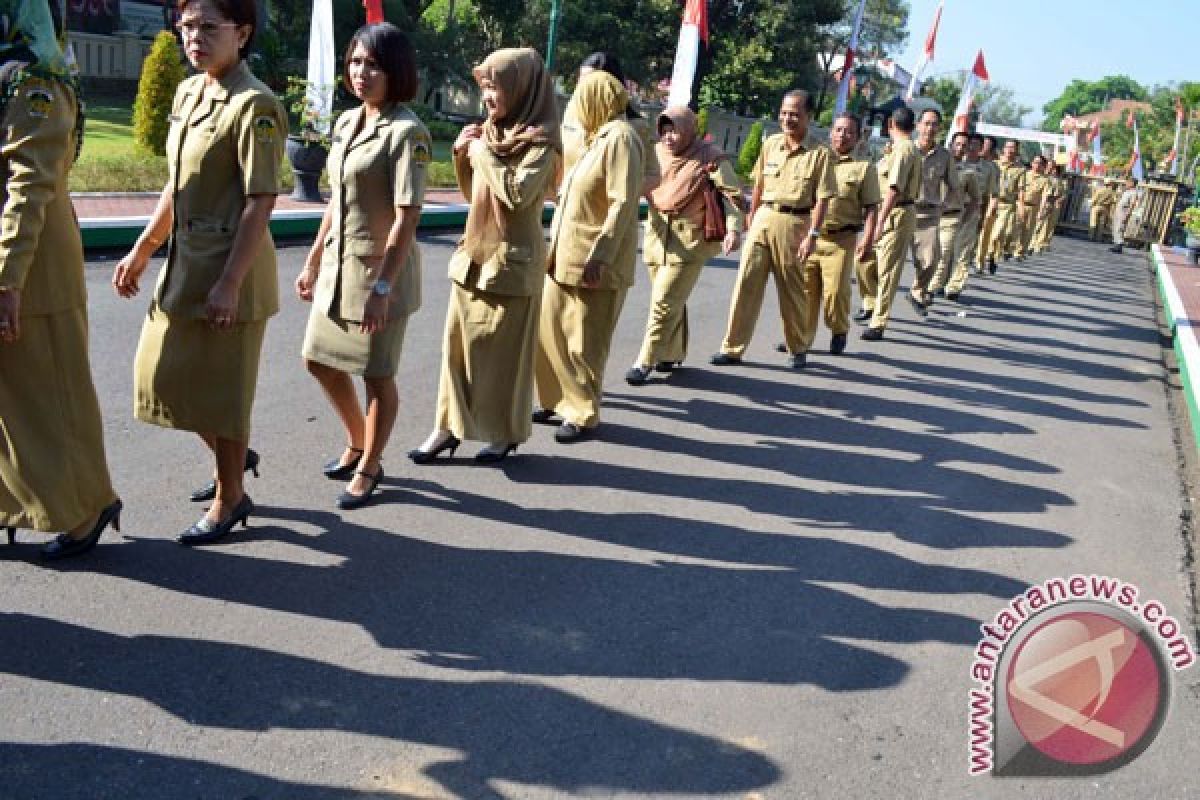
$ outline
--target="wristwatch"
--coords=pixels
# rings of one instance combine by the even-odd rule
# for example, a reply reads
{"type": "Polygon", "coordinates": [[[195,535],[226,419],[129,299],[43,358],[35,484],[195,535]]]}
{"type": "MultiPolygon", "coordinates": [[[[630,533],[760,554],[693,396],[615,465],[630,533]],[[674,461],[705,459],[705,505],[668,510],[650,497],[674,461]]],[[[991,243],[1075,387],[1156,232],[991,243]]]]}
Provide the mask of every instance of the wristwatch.
{"type": "Polygon", "coordinates": [[[813,229],[808,230],[808,236],[814,239],[819,238],[820,234],[819,230],[813,229]]]}
{"type": "Polygon", "coordinates": [[[392,285],[388,282],[384,280],[378,280],[372,284],[371,290],[374,295],[385,297],[391,294],[392,289],[392,285]]]}

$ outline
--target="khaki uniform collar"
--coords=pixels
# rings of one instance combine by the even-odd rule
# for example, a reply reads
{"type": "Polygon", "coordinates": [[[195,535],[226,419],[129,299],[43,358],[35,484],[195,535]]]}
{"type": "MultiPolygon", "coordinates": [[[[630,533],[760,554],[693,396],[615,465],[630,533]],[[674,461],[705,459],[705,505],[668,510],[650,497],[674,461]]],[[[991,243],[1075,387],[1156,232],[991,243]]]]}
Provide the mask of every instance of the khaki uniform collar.
{"type": "Polygon", "coordinates": [[[226,101],[230,92],[240,88],[243,84],[248,82],[252,75],[245,61],[240,59],[237,64],[228,71],[217,83],[217,88],[213,91],[212,96],[215,100],[226,101]]]}
{"type": "Polygon", "coordinates": [[[781,148],[785,154],[789,156],[795,153],[804,153],[820,145],[820,142],[812,135],[811,131],[807,131],[799,145],[794,148],[789,147],[786,134],[781,134],[781,148]]]}

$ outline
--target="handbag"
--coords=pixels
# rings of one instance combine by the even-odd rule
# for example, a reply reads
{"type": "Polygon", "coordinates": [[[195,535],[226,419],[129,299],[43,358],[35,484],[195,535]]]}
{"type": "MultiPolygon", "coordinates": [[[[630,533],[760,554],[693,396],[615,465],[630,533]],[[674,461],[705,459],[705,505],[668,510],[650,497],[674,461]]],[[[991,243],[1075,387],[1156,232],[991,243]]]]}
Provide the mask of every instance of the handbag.
{"type": "MultiPolygon", "coordinates": [[[[703,238],[705,242],[722,242],[727,234],[725,219],[725,212],[721,195],[711,178],[706,176],[702,191],[704,206],[703,238]]],[[[710,171],[716,168],[716,163],[709,166],[710,171]]]]}

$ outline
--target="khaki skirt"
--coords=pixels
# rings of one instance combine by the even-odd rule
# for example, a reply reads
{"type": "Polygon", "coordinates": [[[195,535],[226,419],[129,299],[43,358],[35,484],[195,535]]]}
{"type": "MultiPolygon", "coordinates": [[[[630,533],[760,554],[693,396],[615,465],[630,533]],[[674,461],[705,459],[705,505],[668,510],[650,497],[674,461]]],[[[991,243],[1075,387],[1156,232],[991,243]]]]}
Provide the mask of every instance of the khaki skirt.
{"type": "Polygon", "coordinates": [[[332,318],[315,306],[309,317],[302,349],[302,356],[306,359],[349,374],[372,378],[394,377],[397,373],[408,317],[404,316],[390,320],[384,330],[374,334],[365,334],[360,331],[358,322],[350,322],[332,318]]]}
{"type": "Polygon", "coordinates": [[[149,311],[143,326],[134,362],[135,417],[151,424],[237,441],[249,441],[251,416],[266,320],[243,322],[226,331],[213,331],[206,321],[170,315],[154,305],[149,311]]]}
{"type": "Polygon", "coordinates": [[[101,415],[88,360],[87,310],[80,308],[58,313],[21,318],[22,334],[17,342],[0,344],[0,460],[0,525],[43,531],[66,531],[88,520],[115,500],[106,462],[101,415]]]}

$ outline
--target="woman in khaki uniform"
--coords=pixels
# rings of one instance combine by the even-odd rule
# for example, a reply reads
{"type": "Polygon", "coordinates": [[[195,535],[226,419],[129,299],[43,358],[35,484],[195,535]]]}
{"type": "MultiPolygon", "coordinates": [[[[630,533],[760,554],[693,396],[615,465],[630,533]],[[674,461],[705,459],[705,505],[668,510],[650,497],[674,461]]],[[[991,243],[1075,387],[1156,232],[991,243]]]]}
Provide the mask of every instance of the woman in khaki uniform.
{"type": "Polygon", "coordinates": [[[77,97],[56,37],[56,23],[46,3],[0,0],[0,18],[7,24],[0,32],[0,187],[0,524],[13,542],[17,527],[61,534],[41,550],[46,559],[60,559],[90,551],[110,523],[117,529],[122,507],[111,486],[104,450],[102,421],[88,361],[88,330],[82,246],[66,183],[82,130],[77,97]]]}
{"type": "Polygon", "coordinates": [[[551,78],[537,52],[529,47],[495,51],[473,70],[489,115],[483,125],[466,125],[454,145],[454,163],[459,186],[471,202],[464,235],[450,261],[451,295],[446,321],[435,428],[423,445],[408,454],[416,464],[426,464],[448,449],[452,455],[462,438],[489,442],[474,458],[483,463],[500,461],[529,437],[534,342],[544,275],[545,249],[542,224],[543,199],[553,175],[555,159],[560,149],[558,114],[551,78]]]}
{"type": "Polygon", "coordinates": [[[608,73],[596,71],[582,78],[575,92],[579,119],[585,133],[585,149],[565,178],[552,225],[551,240],[539,328],[535,377],[540,406],[534,413],[535,422],[553,422],[556,416],[562,420],[554,438],[563,444],[587,437],[598,424],[604,373],[612,337],[628,287],[633,284],[638,235],[638,203],[642,185],[645,154],[640,137],[624,118],[629,96],[620,82],[608,73]]]}
{"type": "Polygon", "coordinates": [[[688,338],[687,300],[706,262],[722,249],[726,255],[739,247],[743,218],[741,185],[729,158],[720,148],[699,138],[696,115],[687,107],[671,107],[660,115],[657,123],[659,142],[649,160],[657,160],[662,181],[651,193],[651,204],[645,229],[643,256],[652,282],[649,318],[640,356],[625,376],[629,385],[644,385],[652,369],[669,374],[686,358],[688,338]],[[705,187],[710,181],[723,193],[727,232],[723,242],[704,240],[705,187]]]}
{"type": "Polygon", "coordinates": [[[432,146],[428,130],[404,104],[415,96],[418,81],[414,49],[406,36],[394,24],[382,23],[359,28],[346,50],[343,82],[363,105],[342,115],[333,128],[328,165],[332,195],[304,269],[296,279],[296,290],[302,300],[314,302],[302,348],[306,366],[322,387],[343,424],[348,443],[340,457],[325,465],[324,474],[333,480],[351,479],[336,503],[342,509],[357,508],[367,502],[383,477],[382,455],[397,415],[399,401],[395,378],[407,320],[420,306],[420,255],[414,241],[421,210],[432,146]],[[350,375],[363,375],[367,400],[365,415],[350,375]]]}
{"type": "Polygon", "coordinates": [[[179,27],[188,59],[200,73],[184,81],[176,92],[167,144],[169,181],[145,230],[129,254],[117,265],[112,283],[122,298],[135,296],[150,257],[169,235],[169,249],[140,338],[134,365],[135,415],[144,422],[198,433],[215,456],[217,477],[214,502],[203,517],[178,538],[183,545],[206,544],[227,536],[237,522],[245,523],[254,507],[242,484],[259,361],[267,319],[278,311],[277,266],[268,224],[279,187],[279,171],[286,125],[282,107],[266,86],[255,78],[243,60],[257,25],[255,0],[181,0],[179,27]]]}

